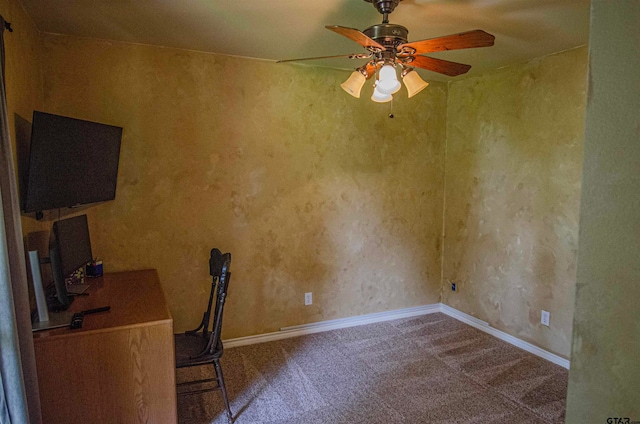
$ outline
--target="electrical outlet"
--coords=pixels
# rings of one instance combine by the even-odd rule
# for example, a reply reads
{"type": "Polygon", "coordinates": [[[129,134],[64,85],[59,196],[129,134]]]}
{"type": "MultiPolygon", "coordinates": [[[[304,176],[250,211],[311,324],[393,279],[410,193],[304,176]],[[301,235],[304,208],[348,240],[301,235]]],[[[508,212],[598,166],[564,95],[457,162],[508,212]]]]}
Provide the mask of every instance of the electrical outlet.
{"type": "Polygon", "coordinates": [[[451,284],[451,290],[455,292],[456,290],[457,292],[457,283],[453,282],[451,284]]]}
{"type": "Polygon", "coordinates": [[[541,313],[541,323],[546,326],[549,326],[550,318],[550,314],[548,311],[542,310],[541,313]]]}
{"type": "Polygon", "coordinates": [[[309,292],[305,293],[305,300],[304,298],[305,305],[311,305],[312,303],[312,292],[309,292]]]}

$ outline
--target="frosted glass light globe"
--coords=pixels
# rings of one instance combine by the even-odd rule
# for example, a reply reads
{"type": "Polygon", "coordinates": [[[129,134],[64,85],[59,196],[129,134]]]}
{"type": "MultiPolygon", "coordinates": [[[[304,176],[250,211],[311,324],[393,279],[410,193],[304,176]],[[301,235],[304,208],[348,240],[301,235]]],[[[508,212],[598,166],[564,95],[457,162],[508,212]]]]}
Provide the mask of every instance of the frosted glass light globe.
{"type": "Polygon", "coordinates": [[[361,90],[363,86],[366,81],[366,77],[358,71],[354,71],[346,81],[340,85],[341,88],[354,97],[359,98],[361,90]]]}
{"type": "Polygon", "coordinates": [[[382,93],[379,91],[377,85],[374,89],[374,90],[373,94],[371,98],[374,102],[382,103],[387,102],[392,100],[392,95],[390,94],[382,93]]]}
{"type": "Polygon", "coordinates": [[[429,85],[427,82],[423,81],[416,71],[410,70],[403,78],[403,80],[408,92],[408,97],[410,98],[417,94],[424,89],[429,85]]]}
{"type": "Polygon", "coordinates": [[[390,95],[395,93],[401,89],[401,85],[397,78],[395,68],[391,65],[385,65],[380,69],[379,76],[379,80],[377,86],[378,91],[383,94],[387,94],[390,95]]]}

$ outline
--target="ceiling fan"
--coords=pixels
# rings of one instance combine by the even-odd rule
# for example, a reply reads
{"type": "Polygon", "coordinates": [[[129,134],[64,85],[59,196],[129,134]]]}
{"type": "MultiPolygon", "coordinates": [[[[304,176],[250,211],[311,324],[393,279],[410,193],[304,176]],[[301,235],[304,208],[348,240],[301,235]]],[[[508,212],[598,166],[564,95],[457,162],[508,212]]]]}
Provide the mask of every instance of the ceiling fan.
{"type": "Polygon", "coordinates": [[[392,100],[392,95],[402,87],[396,76],[396,67],[402,68],[401,75],[411,97],[424,89],[428,84],[421,79],[414,67],[420,68],[450,76],[457,76],[468,72],[472,66],[422,55],[431,52],[493,46],[495,36],[481,30],[476,30],[418,41],[408,42],[408,29],[403,26],[389,23],[389,15],[402,0],[363,0],[372,4],[383,17],[383,22],[361,31],[351,28],[327,24],[326,28],[350,39],[364,47],[370,53],[362,53],[284,60],[277,63],[309,60],[335,58],[370,59],[365,65],[356,69],[341,86],[346,92],[359,99],[364,82],[377,74],[372,101],[385,102],[392,100]]]}

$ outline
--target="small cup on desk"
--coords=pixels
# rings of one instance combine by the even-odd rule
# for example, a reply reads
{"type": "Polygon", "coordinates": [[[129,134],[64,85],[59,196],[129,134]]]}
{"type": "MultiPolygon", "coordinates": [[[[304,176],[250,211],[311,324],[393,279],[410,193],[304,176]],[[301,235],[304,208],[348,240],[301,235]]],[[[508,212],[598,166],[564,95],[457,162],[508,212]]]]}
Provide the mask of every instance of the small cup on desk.
{"type": "Polygon", "coordinates": [[[87,277],[99,277],[103,275],[103,265],[102,261],[101,261],[95,260],[97,261],[93,261],[86,266],[86,273],[87,277]]]}

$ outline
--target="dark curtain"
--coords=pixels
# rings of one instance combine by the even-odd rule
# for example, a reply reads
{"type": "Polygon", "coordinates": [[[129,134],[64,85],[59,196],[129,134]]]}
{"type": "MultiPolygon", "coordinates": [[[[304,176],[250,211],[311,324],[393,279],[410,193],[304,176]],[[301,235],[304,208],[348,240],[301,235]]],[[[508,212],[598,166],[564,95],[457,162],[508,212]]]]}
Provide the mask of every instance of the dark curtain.
{"type": "Polygon", "coordinates": [[[19,207],[15,168],[10,137],[4,73],[5,69],[4,31],[7,26],[4,18],[0,15],[0,128],[0,213],[3,224],[0,228],[0,408],[0,424],[41,423],[32,335],[24,250],[19,207]]]}

